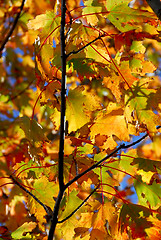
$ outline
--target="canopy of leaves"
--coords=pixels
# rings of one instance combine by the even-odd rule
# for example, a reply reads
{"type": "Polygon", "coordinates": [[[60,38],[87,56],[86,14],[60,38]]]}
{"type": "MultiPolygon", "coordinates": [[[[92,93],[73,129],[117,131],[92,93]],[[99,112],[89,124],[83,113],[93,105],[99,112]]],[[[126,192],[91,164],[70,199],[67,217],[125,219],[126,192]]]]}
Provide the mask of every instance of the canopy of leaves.
{"type": "MultiPolygon", "coordinates": [[[[115,0],[66,0],[65,39],[67,61],[66,66],[66,131],[64,155],[64,180],[66,184],[79,174],[85,171],[116,149],[123,142],[133,142],[148,133],[149,140],[144,139],[140,145],[131,145],[130,149],[118,151],[96,168],[91,170],[69,186],[66,190],[60,205],[55,235],[56,239],[112,240],[117,239],[127,240],[132,239],[161,239],[161,189],[160,185],[161,177],[161,139],[160,130],[156,127],[161,125],[161,84],[160,79],[161,29],[160,22],[145,1],[115,0]]],[[[50,221],[50,214],[54,207],[59,190],[58,168],[61,106],[61,79],[62,75],[60,30],[61,24],[61,1],[36,0],[16,1],[5,0],[0,3],[0,152],[0,239],[40,239],[46,240],[50,221]]]]}

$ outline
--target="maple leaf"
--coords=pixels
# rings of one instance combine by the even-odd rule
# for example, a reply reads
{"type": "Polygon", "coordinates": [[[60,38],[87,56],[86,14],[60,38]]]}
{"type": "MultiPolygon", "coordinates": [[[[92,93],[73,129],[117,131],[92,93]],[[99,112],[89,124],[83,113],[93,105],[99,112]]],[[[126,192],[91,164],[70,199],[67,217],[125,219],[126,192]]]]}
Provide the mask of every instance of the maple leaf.
{"type": "Polygon", "coordinates": [[[90,134],[92,138],[99,134],[107,136],[107,139],[104,145],[104,147],[106,147],[112,149],[117,145],[113,138],[113,136],[115,136],[119,139],[121,140],[121,139],[125,141],[129,141],[129,136],[125,119],[121,108],[116,110],[117,106],[115,109],[112,109],[104,113],[105,112],[101,112],[96,118],[91,128],[90,129],[91,133],[90,134]],[[119,129],[118,127],[119,125],[119,129]]]}
{"type": "Polygon", "coordinates": [[[137,193],[138,199],[139,199],[139,203],[143,205],[144,206],[148,206],[148,204],[153,207],[160,203],[161,195],[161,191],[160,184],[158,184],[154,182],[151,184],[147,185],[143,182],[142,181],[140,177],[138,177],[134,182],[134,186],[137,193]]]}
{"type": "Polygon", "coordinates": [[[129,89],[129,92],[130,91],[132,90],[128,88],[130,88],[134,82],[137,81],[137,78],[133,76],[129,67],[129,62],[127,61],[123,61],[121,64],[121,66],[118,66],[118,68],[122,75],[119,74],[117,69],[110,71],[109,74],[111,76],[105,77],[104,76],[103,82],[105,85],[106,86],[111,89],[112,92],[117,101],[120,102],[122,95],[123,89],[129,89]],[[126,82],[125,80],[126,78],[126,82]]]}
{"type": "MultiPolygon", "coordinates": [[[[65,218],[75,210],[82,202],[82,200],[81,199],[77,197],[78,192],[75,190],[74,190],[70,193],[72,197],[67,200],[67,203],[64,211],[61,211],[59,214],[61,217],[60,221],[65,218]]],[[[74,227],[76,223],[77,225],[77,220],[75,216],[76,215],[72,215],[69,219],[61,224],[61,229],[63,236],[73,236],[74,234],[74,227]]]]}
{"type": "Polygon", "coordinates": [[[55,15],[54,11],[48,11],[44,14],[41,14],[36,16],[36,18],[29,21],[28,23],[28,27],[31,29],[37,30],[40,29],[44,28],[43,29],[43,30],[45,29],[44,35],[46,32],[48,35],[51,30],[56,28],[60,23],[60,18],[55,18],[56,15],[55,15]]]}
{"type": "Polygon", "coordinates": [[[58,185],[53,182],[49,182],[49,181],[46,176],[42,176],[41,178],[37,179],[35,179],[33,187],[36,189],[31,192],[35,193],[33,194],[38,197],[38,199],[51,208],[53,207],[55,200],[54,202],[54,197],[56,197],[58,193],[58,185]]]}
{"type": "Polygon", "coordinates": [[[72,59],[68,61],[68,66],[71,67],[72,65],[72,70],[77,72],[78,76],[82,78],[83,80],[84,76],[88,78],[90,75],[91,77],[94,76],[96,73],[94,67],[92,66],[93,60],[94,59],[90,59],[86,58],[87,59],[81,58],[72,58],[72,59]]]}
{"type": "Polygon", "coordinates": [[[141,175],[142,176],[142,180],[148,184],[151,182],[152,177],[156,172],[156,174],[160,174],[160,172],[161,162],[159,161],[155,161],[150,159],[138,158],[134,158],[131,164],[131,165],[135,166],[133,165],[137,166],[138,170],[137,171],[138,175],[141,175]]]}
{"type": "Polygon", "coordinates": [[[104,167],[100,169],[94,169],[94,171],[97,175],[98,174],[101,184],[103,191],[103,193],[106,197],[107,195],[109,199],[113,197],[114,196],[111,196],[116,194],[115,187],[119,185],[119,183],[113,176],[112,178],[108,172],[108,169],[104,167]],[[111,194],[113,195],[110,195],[111,194]]]}
{"type": "MultiPolygon", "coordinates": [[[[138,22],[144,24],[142,23],[147,23],[147,22],[153,25],[154,21],[155,23],[156,18],[154,14],[150,12],[137,9],[133,9],[128,6],[128,3],[130,1],[126,1],[127,3],[122,3],[122,1],[119,1],[117,5],[114,4],[111,8],[111,4],[110,6],[110,13],[108,14],[108,18],[111,22],[119,31],[124,32],[135,29],[138,29],[138,22]],[[128,14],[125,13],[129,12],[128,13],[128,14]]],[[[107,8],[108,10],[108,5],[107,8]]]]}

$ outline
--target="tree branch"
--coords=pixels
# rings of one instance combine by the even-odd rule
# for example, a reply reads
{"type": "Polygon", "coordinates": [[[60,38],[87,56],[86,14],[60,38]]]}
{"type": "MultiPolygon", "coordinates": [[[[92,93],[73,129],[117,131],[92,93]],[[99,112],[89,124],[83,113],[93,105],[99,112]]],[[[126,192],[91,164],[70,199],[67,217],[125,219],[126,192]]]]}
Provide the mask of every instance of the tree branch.
{"type": "Polygon", "coordinates": [[[87,201],[98,188],[100,185],[100,183],[96,188],[95,187],[93,191],[92,189],[92,191],[86,199],[72,212],[65,218],[59,221],[58,222],[58,223],[62,223],[68,219],[78,211],[85,203],[86,201],[87,203],[87,201]]]}
{"type": "Polygon", "coordinates": [[[18,12],[16,16],[12,26],[3,42],[0,48],[0,54],[2,52],[5,46],[8,41],[9,38],[12,34],[17,24],[19,18],[24,6],[25,0],[22,0],[22,3],[18,12]]]}
{"type": "Polygon", "coordinates": [[[67,54],[66,57],[68,58],[70,55],[79,53],[80,52],[87,47],[99,39],[100,39],[105,36],[107,35],[105,34],[103,34],[101,35],[90,42],[85,45],[81,48],[76,51],[75,50],[67,54]]]}
{"type": "Polygon", "coordinates": [[[157,16],[159,19],[160,21],[161,19],[161,1],[159,0],[146,0],[146,1],[151,8],[157,16]]]}
{"type": "Polygon", "coordinates": [[[13,183],[20,187],[20,188],[28,194],[36,200],[34,201],[36,201],[43,207],[47,214],[49,218],[49,220],[52,216],[52,215],[47,206],[40,201],[36,196],[29,191],[23,186],[11,175],[10,176],[11,180],[12,178],[13,183]]]}
{"type": "Polygon", "coordinates": [[[93,165],[81,173],[79,174],[71,180],[65,185],[65,189],[69,187],[70,185],[76,181],[81,177],[85,175],[85,174],[99,166],[102,162],[106,160],[112,156],[125,146],[125,144],[120,145],[118,148],[117,148],[104,158],[102,159],[98,162],[93,165]]]}
{"type": "MultiPolygon", "coordinates": [[[[65,189],[67,188],[73,183],[83,176],[90,171],[100,166],[102,162],[103,163],[106,160],[112,156],[120,150],[122,149],[126,149],[131,147],[135,145],[140,142],[148,136],[150,135],[148,133],[146,134],[142,137],[136,141],[133,142],[133,143],[125,145],[126,144],[122,144],[108,155],[90,167],[83,172],[79,174],[71,180],[65,185],[65,189]]],[[[158,129],[161,128],[161,126],[157,126],[156,128],[158,129]]]]}

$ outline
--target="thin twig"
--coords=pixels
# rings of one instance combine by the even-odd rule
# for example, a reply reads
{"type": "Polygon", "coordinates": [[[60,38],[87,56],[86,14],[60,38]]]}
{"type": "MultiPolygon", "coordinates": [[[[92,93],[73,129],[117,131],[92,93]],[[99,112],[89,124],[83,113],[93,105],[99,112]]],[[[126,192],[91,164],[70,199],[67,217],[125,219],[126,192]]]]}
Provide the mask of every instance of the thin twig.
{"type": "Polygon", "coordinates": [[[76,176],[79,174],[78,164],[74,156],[73,158],[75,166],[76,176]]]}
{"type": "Polygon", "coordinates": [[[13,96],[9,96],[11,97],[7,100],[7,104],[10,100],[11,101],[15,99],[24,93],[30,86],[33,82],[35,80],[32,80],[32,81],[28,83],[28,84],[25,88],[15,95],[13,96]]]}
{"type": "Polygon", "coordinates": [[[98,188],[100,185],[100,184],[95,188],[94,188],[87,198],[72,212],[66,217],[62,220],[58,221],[58,223],[62,223],[68,219],[78,211],[85,203],[86,201],[87,203],[87,201],[98,188]]]}
{"type": "Polygon", "coordinates": [[[106,34],[103,34],[101,35],[90,42],[85,45],[81,48],[76,51],[74,50],[66,55],[67,59],[70,55],[75,54],[76,54],[80,52],[87,47],[96,41],[100,39],[101,39],[101,38],[106,36],[106,34]]]}
{"type": "Polygon", "coordinates": [[[3,42],[0,48],[0,54],[2,52],[5,46],[8,41],[8,40],[12,34],[17,24],[19,18],[24,6],[25,0],[22,0],[22,3],[18,12],[16,16],[12,26],[6,37],[3,42]]]}
{"type": "Polygon", "coordinates": [[[13,183],[14,183],[18,186],[28,194],[36,200],[34,201],[36,201],[43,207],[47,214],[50,219],[52,217],[50,212],[49,211],[49,210],[46,205],[41,202],[36,196],[29,191],[23,186],[11,175],[10,176],[11,180],[12,178],[13,183]]]}

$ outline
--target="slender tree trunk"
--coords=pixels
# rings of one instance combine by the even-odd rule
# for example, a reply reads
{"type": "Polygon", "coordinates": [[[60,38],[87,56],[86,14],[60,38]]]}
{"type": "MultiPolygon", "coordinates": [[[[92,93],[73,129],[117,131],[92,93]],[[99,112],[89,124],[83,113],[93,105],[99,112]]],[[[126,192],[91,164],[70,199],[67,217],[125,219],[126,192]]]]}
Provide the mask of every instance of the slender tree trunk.
{"type": "Polygon", "coordinates": [[[59,184],[59,193],[57,198],[56,201],[53,212],[53,216],[49,233],[48,240],[53,240],[53,238],[56,226],[58,222],[58,214],[59,208],[64,192],[65,189],[64,184],[64,178],[63,174],[64,166],[64,148],[65,128],[65,120],[66,100],[66,60],[65,41],[65,25],[66,9],[66,5],[65,0],[61,0],[61,29],[60,33],[61,43],[61,68],[62,72],[61,87],[61,110],[60,129],[60,134],[59,153],[59,164],[58,168],[59,168],[58,172],[59,184]]]}

